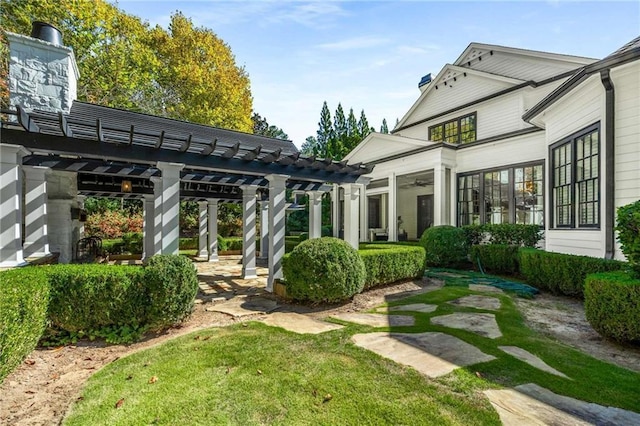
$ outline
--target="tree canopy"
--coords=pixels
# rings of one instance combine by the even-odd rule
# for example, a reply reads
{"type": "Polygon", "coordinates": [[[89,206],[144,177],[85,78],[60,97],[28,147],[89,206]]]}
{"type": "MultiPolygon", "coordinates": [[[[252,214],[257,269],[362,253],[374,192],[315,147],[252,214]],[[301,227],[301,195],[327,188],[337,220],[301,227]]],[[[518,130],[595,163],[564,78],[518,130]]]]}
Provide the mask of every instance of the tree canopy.
{"type": "MultiPolygon", "coordinates": [[[[211,29],[195,27],[190,19],[179,12],[172,14],[168,30],[151,26],[137,17],[126,13],[105,0],[1,0],[0,26],[3,30],[29,35],[32,21],[37,20],[51,23],[63,32],[64,44],[73,48],[81,75],[78,85],[78,99],[107,106],[133,110],[248,132],[252,130],[252,101],[249,78],[244,68],[237,66],[230,48],[211,29]]],[[[6,64],[7,51],[3,48],[3,64],[6,64]]]]}
{"type": "Polygon", "coordinates": [[[280,128],[274,125],[270,125],[265,117],[262,117],[259,113],[254,112],[251,118],[253,125],[253,134],[260,135],[283,140],[288,140],[289,138],[287,134],[280,128]]]}

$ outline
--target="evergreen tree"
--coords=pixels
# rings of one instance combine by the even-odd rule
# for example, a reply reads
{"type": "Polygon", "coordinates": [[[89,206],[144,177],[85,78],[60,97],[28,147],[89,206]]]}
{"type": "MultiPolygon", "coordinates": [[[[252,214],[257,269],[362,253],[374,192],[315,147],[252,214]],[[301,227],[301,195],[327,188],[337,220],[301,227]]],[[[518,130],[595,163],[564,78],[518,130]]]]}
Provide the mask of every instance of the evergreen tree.
{"type": "Polygon", "coordinates": [[[382,122],[381,129],[380,128],[380,133],[384,134],[388,134],[389,132],[387,122],[385,117],[382,122]]]}
{"type": "Polygon", "coordinates": [[[300,150],[302,154],[303,155],[307,156],[318,155],[318,143],[316,138],[312,136],[308,136],[302,145],[300,150]]]}
{"type": "Polygon", "coordinates": [[[330,141],[333,136],[333,129],[332,125],[330,111],[325,100],[321,111],[321,115],[319,124],[319,128],[317,132],[317,150],[316,154],[324,158],[328,158],[330,141]]]}
{"type": "Polygon", "coordinates": [[[335,159],[340,159],[346,154],[345,149],[345,144],[347,136],[347,123],[342,105],[339,103],[335,113],[334,120],[333,135],[332,135],[328,157],[335,159]]]}
{"type": "Polygon", "coordinates": [[[399,119],[397,118],[396,117],[396,122],[394,128],[395,129],[398,127],[399,123],[399,119]]]}
{"type": "Polygon", "coordinates": [[[360,118],[358,124],[359,132],[360,136],[363,140],[367,135],[373,131],[370,127],[368,123],[368,121],[365,115],[364,110],[363,111],[362,109],[360,118]]]}

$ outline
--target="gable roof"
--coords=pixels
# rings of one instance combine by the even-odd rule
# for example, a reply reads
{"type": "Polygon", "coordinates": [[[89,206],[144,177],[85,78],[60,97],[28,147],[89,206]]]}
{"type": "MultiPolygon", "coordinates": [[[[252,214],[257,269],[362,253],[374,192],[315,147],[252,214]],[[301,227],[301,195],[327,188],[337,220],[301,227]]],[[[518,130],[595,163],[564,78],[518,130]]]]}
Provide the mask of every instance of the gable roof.
{"type": "Polygon", "coordinates": [[[357,162],[370,163],[381,158],[426,146],[433,143],[417,139],[394,135],[375,132],[372,132],[351,151],[342,160],[348,162],[355,158],[357,162]],[[383,145],[374,150],[375,145],[380,143],[383,145]]]}
{"type": "Polygon", "coordinates": [[[534,118],[576,87],[593,74],[630,62],[640,59],[640,37],[637,37],[601,60],[585,66],[580,69],[568,80],[548,95],[523,115],[523,120],[529,122],[534,118]]]}

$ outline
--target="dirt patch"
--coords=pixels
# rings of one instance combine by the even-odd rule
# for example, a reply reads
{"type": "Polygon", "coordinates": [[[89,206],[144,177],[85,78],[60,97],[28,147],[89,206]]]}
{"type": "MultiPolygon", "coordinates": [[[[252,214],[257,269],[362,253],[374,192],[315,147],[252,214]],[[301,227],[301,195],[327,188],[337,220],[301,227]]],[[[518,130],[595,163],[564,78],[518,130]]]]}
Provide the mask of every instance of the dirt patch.
{"type": "Polygon", "coordinates": [[[528,325],[533,329],[575,348],[596,358],[640,373],[640,345],[622,345],[605,339],[592,328],[586,318],[582,302],[566,297],[547,294],[539,294],[533,299],[516,298],[516,303],[519,309],[523,314],[528,325]]]}
{"type": "MultiPolygon", "coordinates": [[[[205,328],[230,325],[239,321],[248,321],[265,316],[259,314],[238,319],[226,314],[206,310],[211,304],[211,297],[200,293],[201,303],[196,304],[195,310],[186,322],[161,334],[148,336],[145,340],[131,345],[105,345],[100,342],[80,342],[76,345],[51,349],[39,348],[30,354],[23,364],[7,377],[0,387],[0,424],[23,425],[27,426],[59,424],[70,406],[80,395],[85,381],[99,369],[114,361],[137,351],[158,345],[170,339],[205,328]]],[[[542,295],[533,300],[518,299],[518,304],[531,327],[603,360],[614,363],[640,372],[640,348],[619,346],[603,340],[586,322],[581,303],[569,299],[542,295]]],[[[383,303],[440,288],[441,282],[425,279],[377,288],[355,296],[353,300],[345,304],[309,306],[281,302],[281,307],[277,311],[302,313],[321,320],[336,313],[357,312],[371,309],[383,303]]]]}

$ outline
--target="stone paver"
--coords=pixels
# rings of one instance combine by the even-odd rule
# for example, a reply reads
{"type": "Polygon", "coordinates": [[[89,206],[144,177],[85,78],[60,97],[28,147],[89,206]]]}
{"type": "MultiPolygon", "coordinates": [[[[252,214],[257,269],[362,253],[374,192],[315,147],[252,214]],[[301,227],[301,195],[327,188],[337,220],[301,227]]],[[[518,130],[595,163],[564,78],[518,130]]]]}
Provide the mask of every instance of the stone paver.
{"type": "Polygon", "coordinates": [[[448,374],[455,369],[460,367],[493,360],[495,357],[484,353],[477,348],[455,337],[440,332],[410,333],[392,333],[378,332],[374,333],[357,334],[352,337],[355,344],[401,364],[410,366],[429,377],[437,377],[448,374]]]}
{"type": "Polygon", "coordinates": [[[473,291],[478,291],[482,292],[495,293],[504,294],[503,290],[493,286],[484,284],[469,284],[468,288],[473,291]]]}
{"type": "Polygon", "coordinates": [[[449,303],[458,306],[470,307],[472,308],[490,310],[496,310],[500,309],[501,305],[501,301],[497,298],[489,296],[479,295],[471,295],[450,301],[449,303]]]}
{"type": "Polygon", "coordinates": [[[410,326],[414,325],[415,321],[414,317],[406,315],[389,315],[379,314],[357,313],[339,313],[330,317],[348,322],[375,327],[404,326],[410,326]]]}
{"type": "Polygon", "coordinates": [[[521,348],[514,346],[499,346],[499,349],[540,370],[565,378],[569,378],[569,377],[545,363],[544,361],[535,355],[521,348]]]}
{"type": "Polygon", "coordinates": [[[565,396],[556,394],[545,388],[533,383],[520,385],[515,387],[515,390],[532,398],[578,417],[586,421],[590,424],[613,426],[628,425],[640,425],[640,414],[614,407],[607,407],[593,403],[589,403],[565,396]]]}
{"type": "Polygon", "coordinates": [[[240,317],[257,314],[262,314],[270,312],[278,308],[279,306],[276,301],[262,297],[247,297],[249,296],[241,297],[239,296],[232,299],[206,308],[207,311],[212,311],[225,313],[236,317],[240,317]]]}
{"type": "Polygon", "coordinates": [[[488,338],[494,339],[502,336],[494,314],[484,313],[455,313],[450,315],[439,316],[431,318],[431,323],[451,328],[466,330],[488,338]]]}
{"type": "Polygon", "coordinates": [[[292,313],[276,312],[268,315],[263,321],[267,325],[284,328],[284,329],[301,334],[317,334],[342,328],[342,325],[334,324],[314,319],[302,314],[292,313]]]}
{"type": "Polygon", "coordinates": [[[385,307],[378,308],[378,311],[383,312],[405,311],[418,312],[429,313],[433,312],[437,309],[438,305],[419,303],[414,304],[400,305],[399,306],[385,307]]]}
{"type": "Polygon", "coordinates": [[[563,426],[574,426],[591,425],[587,422],[528,396],[513,389],[504,389],[502,390],[486,390],[484,393],[498,413],[501,421],[506,426],[542,426],[546,425],[563,426]]]}

